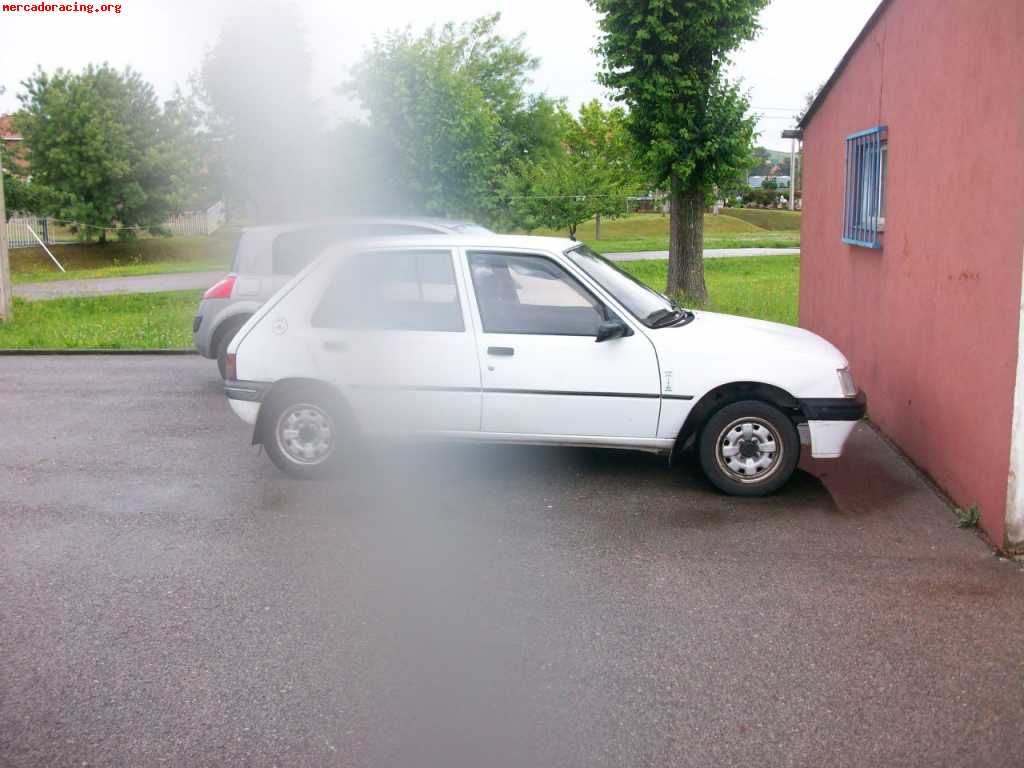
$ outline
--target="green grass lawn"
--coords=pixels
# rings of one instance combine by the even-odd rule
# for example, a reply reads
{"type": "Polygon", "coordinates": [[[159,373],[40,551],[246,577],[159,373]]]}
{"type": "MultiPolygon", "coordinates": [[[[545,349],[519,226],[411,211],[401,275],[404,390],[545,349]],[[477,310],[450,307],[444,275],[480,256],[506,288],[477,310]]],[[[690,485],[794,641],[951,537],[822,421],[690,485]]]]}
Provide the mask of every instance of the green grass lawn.
{"type": "MultiPolygon", "coordinates": [[[[710,297],[709,303],[703,308],[713,311],[762,319],[793,325],[798,322],[799,280],[799,256],[759,256],[705,260],[705,277],[710,297]]],[[[621,267],[660,292],[665,292],[668,261],[657,260],[618,262],[621,267]]]]}
{"type": "Polygon", "coordinates": [[[800,227],[801,213],[796,211],[773,209],[728,208],[721,211],[721,215],[739,219],[763,229],[775,231],[786,230],[799,232],[800,227]]]}
{"type": "Polygon", "coordinates": [[[162,349],[191,347],[191,322],[201,295],[201,291],[174,292],[56,299],[32,301],[14,298],[14,321],[0,324],[0,349],[162,349]]]}
{"type": "MultiPolygon", "coordinates": [[[[606,218],[602,220],[601,229],[602,240],[615,240],[667,238],[669,233],[669,218],[666,214],[642,213],[611,219],[606,218]]],[[[728,235],[740,233],[757,233],[763,230],[756,225],[733,217],[705,215],[704,219],[705,235],[728,235]]],[[[593,240],[595,233],[595,221],[591,220],[578,226],[576,235],[579,240],[593,240]]],[[[545,229],[533,230],[530,234],[545,236],[567,237],[567,229],[545,229]]]]}
{"type": "MultiPolygon", "coordinates": [[[[0,349],[162,349],[191,347],[191,321],[202,291],[176,292],[36,300],[14,299],[14,321],[0,325],[0,349]]],[[[795,325],[797,320],[799,256],[764,256],[708,260],[704,264],[711,299],[706,309],[770,320],[795,325]]],[[[667,261],[621,262],[622,267],[659,291],[665,291],[667,261]]]]}
{"type": "Polygon", "coordinates": [[[92,244],[73,244],[50,246],[51,250],[68,272],[61,273],[41,248],[18,248],[10,251],[12,282],[19,283],[74,279],[227,269],[230,264],[239,233],[237,228],[223,228],[209,237],[153,237],[124,242],[111,242],[104,245],[92,244]]]}
{"type": "MultiPolygon", "coordinates": [[[[800,247],[799,232],[777,231],[758,231],[760,232],[717,235],[706,235],[704,239],[704,248],[709,249],[762,248],[783,248],[800,247]]],[[[652,250],[665,251],[669,249],[669,239],[667,235],[662,238],[602,240],[584,239],[586,243],[600,253],[611,254],[627,252],[652,251],[652,250]]]]}
{"type": "MultiPolygon", "coordinates": [[[[800,214],[796,212],[755,209],[728,209],[717,215],[704,215],[704,248],[767,248],[800,247],[800,214]]],[[[669,241],[669,219],[667,215],[647,213],[602,220],[600,240],[595,239],[595,225],[593,220],[581,224],[577,230],[576,237],[600,252],[609,254],[653,250],[667,250],[669,241]]],[[[564,230],[538,229],[530,234],[566,237],[568,233],[564,230]]]]}

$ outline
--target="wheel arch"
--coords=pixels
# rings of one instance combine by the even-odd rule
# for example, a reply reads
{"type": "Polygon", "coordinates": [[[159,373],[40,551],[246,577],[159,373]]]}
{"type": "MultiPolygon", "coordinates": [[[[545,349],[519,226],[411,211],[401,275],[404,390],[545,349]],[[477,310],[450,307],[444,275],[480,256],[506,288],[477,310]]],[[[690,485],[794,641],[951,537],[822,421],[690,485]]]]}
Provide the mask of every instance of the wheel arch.
{"type": "Polygon", "coordinates": [[[796,425],[802,418],[799,401],[790,393],[779,387],[761,382],[747,381],[738,381],[720,385],[706,392],[689,412],[673,446],[671,459],[675,458],[682,450],[690,446],[698,436],[702,427],[713,414],[727,405],[745,400],[759,400],[777,407],[791,418],[796,425]]]}
{"type": "Polygon", "coordinates": [[[228,330],[233,328],[235,334],[252,316],[256,310],[242,309],[242,310],[220,317],[211,337],[210,350],[216,358],[216,351],[219,350],[221,342],[228,330]]]}
{"type": "Polygon", "coordinates": [[[315,391],[324,399],[324,404],[336,409],[338,413],[350,417],[352,413],[347,400],[341,391],[329,383],[313,378],[293,377],[275,381],[270,388],[262,398],[256,422],[253,429],[252,445],[262,444],[266,415],[280,398],[284,397],[288,392],[300,387],[315,391]]]}

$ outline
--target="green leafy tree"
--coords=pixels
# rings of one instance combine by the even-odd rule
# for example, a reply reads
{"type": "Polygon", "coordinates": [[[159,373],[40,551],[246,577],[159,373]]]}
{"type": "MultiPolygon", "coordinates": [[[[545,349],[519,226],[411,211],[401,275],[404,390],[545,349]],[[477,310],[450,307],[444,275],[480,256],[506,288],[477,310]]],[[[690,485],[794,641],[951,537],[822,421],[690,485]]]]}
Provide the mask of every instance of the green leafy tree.
{"type": "Polygon", "coordinates": [[[309,93],[312,64],[305,32],[294,6],[275,4],[227,20],[193,80],[194,103],[202,109],[203,136],[209,173],[216,178],[232,210],[256,221],[316,215],[323,197],[323,149],[326,133],[316,105],[309,93]]]}
{"type": "Polygon", "coordinates": [[[620,216],[625,212],[625,197],[636,192],[642,181],[636,170],[636,152],[632,139],[625,126],[626,114],[621,108],[605,109],[595,100],[582,106],[577,118],[564,109],[559,111],[561,141],[557,153],[550,153],[539,161],[521,161],[508,186],[513,207],[519,214],[519,224],[529,229],[540,227],[564,228],[574,240],[578,225],[592,218],[620,216]]]}
{"type": "MultiPolygon", "coordinates": [[[[42,206],[61,217],[94,227],[101,242],[105,240],[105,228],[122,227],[157,228],[176,209],[181,197],[180,156],[174,149],[167,123],[151,86],[130,68],[120,72],[106,65],[90,65],[78,74],[59,69],[51,75],[39,70],[21,84],[25,90],[19,97],[23,108],[15,117],[15,124],[23,134],[34,188],[56,190],[59,197],[42,206]]],[[[119,237],[132,237],[134,229],[119,229],[119,237]]]]}
{"type": "Polygon", "coordinates": [[[48,215],[55,215],[60,208],[63,201],[59,192],[38,182],[32,183],[28,178],[24,154],[19,145],[14,145],[13,149],[0,142],[0,166],[3,170],[3,179],[6,211],[8,218],[17,214],[48,215]]]}
{"type": "Polygon", "coordinates": [[[654,183],[667,186],[671,196],[670,253],[667,290],[703,304],[707,298],[702,256],[704,199],[718,186],[726,186],[749,166],[756,119],[748,115],[748,102],[741,90],[724,75],[730,53],[759,32],[758,15],[770,0],[588,0],[601,15],[599,23],[603,34],[597,49],[605,61],[599,80],[630,108],[628,125],[642,151],[645,165],[654,183]]]}
{"type": "Polygon", "coordinates": [[[496,32],[497,14],[462,25],[447,24],[415,36],[409,31],[393,32],[377,42],[354,69],[342,91],[356,96],[367,112],[366,129],[360,138],[374,146],[368,153],[377,165],[390,171],[382,176],[392,189],[391,207],[449,215],[470,215],[489,222],[499,217],[501,180],[523,159],[541,157],[557,150],[557,104],[544,96],[529,96],[525,89],[538,62],[526,52],[521,36],[508,41],[496,32]]]}

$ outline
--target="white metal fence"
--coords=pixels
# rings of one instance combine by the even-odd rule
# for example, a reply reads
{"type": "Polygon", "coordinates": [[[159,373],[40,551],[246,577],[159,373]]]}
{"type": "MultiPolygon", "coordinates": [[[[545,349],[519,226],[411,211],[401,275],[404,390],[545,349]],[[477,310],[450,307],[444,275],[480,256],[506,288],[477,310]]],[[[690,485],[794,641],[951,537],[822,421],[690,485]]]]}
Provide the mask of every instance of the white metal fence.
{"type": "MultiPolygon", "coordinates": [[[[32,232],[46,245],[56,245],[78,241],[72,231],[77,223],[48,217],[21,216],[9,219],[7,223],[8,241],[9,248],[35,247],[39,244],[32,232]]],[[[221,200],[204,211],[183,213],[168,220],[164,225],[175,236],[195,236],[212,234],[226,222],[226,208],[221,200]]]]}
{"type": "Polygon", "coordinates": [[[17,217],[8,220],[7,225],[8,245],[10,249],[38,246],[38,242],[31,232],[34,232],[47,246],[66,242],[73,242],[73,238],[59,235],[51,220],[46,218],[28,217],[17,217]]]}
{"type": "Polygon", "coordinates": [[[204,211],[183,213],[168,220],[165,225],[175,236],[209,235],[222,226],[226,219],[226,210],[223,202],[219,201],[204,211]]]}

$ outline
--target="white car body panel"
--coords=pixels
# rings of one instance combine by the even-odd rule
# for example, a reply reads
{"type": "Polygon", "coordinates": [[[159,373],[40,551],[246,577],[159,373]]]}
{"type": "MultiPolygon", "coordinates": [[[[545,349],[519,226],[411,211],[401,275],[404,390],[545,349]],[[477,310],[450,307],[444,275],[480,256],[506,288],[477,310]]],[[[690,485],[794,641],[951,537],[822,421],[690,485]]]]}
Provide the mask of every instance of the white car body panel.
{"type": "MultiPolygon", "coordinates": [[[[263,382],[302,378],[328,382],[346,397],[367,430],[424,432],[454,439],[538,444],[589,445],[670,452],[692,409],[711,391],[726,384],[748,382],[775,387],[794,399],[844,398],[838,373],[848,362],[832,344],[806,330],[773,323],[700,311],[688,325],[648,329],[563,253],[575,244],[562,239],[509,236],[454,236],[446,239],[392,238],[362,243],[361,250],[450,248],[465,327],[464,333],[409,331],[352,332],[311,327],[311,318],[326,285],[326,273],[341,255],[328,253],[290,281],[248,321],[231,344],[238,380],[263,382]],[[611,308],[634,334],[598,343],[589,337],[484,332],[465,255],[474,248],[535,254],[550,257],[611,308]],[[492,347],[514,348],[513,356],[490,354],[492,347]]],[[[810,442],[813,457],[837,458],[856,421],[814,421],[800,425],[801,437],[810,442]]],[[[256,422],[260,404],[231,400],[233,409],[247,424],[256,422]]]]}

